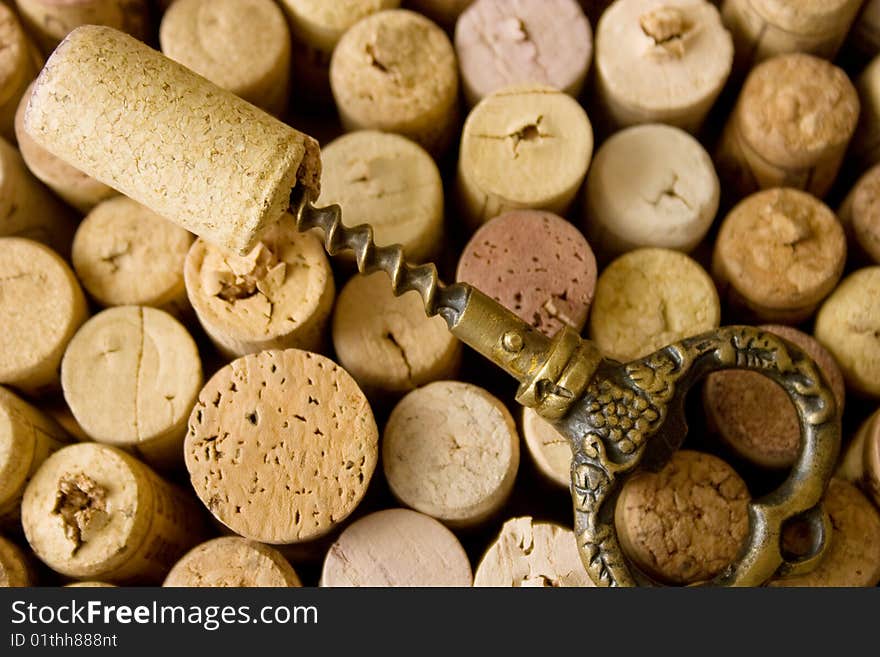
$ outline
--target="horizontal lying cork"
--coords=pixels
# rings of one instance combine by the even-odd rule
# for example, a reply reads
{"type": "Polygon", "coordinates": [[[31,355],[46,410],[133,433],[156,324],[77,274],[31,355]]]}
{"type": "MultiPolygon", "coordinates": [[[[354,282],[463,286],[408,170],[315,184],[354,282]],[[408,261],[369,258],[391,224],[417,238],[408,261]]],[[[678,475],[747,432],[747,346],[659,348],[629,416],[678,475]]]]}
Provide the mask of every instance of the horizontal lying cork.
{"type": "Polygon", "coordinates": [[[140,305],[163,309],[175,315],[184,314],[189,307],[184,280],[184,263],[193,239],[191,234],[127,197],[121,196],[101,202],[93,209],[78,227],[72,247],[72,262],[74,269],[86,292],[101,306],[140,305]]]}
{"type": "Polygon", "coordinates": [[[720,184],[710,156],[696,139],[680,129],[660,124],[647,124],[622,130],[605,141],[593,160],[585,188],[583,226],[592,246],[605,258],[615,257],[627,251],[642,247],[661,247],[691,252],[708,232],[717,212],[720,199],[720,184]]]}
{"type": "Polygon", "coordinates": [[[295,349],[267,351],[237,359],[216,373],[202,390],[190,418],[190,426],[185,445],[186,464],[195,491],[217,520],[245,538],[273,544],[299,543],[324,536],[346,518],[361,500],[376,466],[378,451],[378,431],[369,404],[353,379],[345,370],[323,356],[295,349]]]}
{"type": "Polygon", "coordinates": [[[519,439],[513,419],[504,405],[484,389],[463,382],[439,381],[415,390],[402,399],[393,410],[383,433],[382,456],[385,475],[392,492],[402,503],[454,527],[474,526],[486,520],[502,507],[511,492],[519,463],[519,439]]]}
{"type": "Polygon", "coordinates": [[[401,244],[408,260],[415,263],[427,262],[439,255],[443,244],[444,197],[442,180],[436,164],[427,152],[416,143],[402,136],[374,131],[357,131],[338,138],[322,149],[323,171],[319,205],[339,204],[343,210],[343,221],[346,226],[369,224],[373,227],[375,243],[379,246],[401,244]]]}
{"type": "Polygon", "coordinates": [[[850,257],[873,264],[880,264],[880,165],[873,167],[861,177],[847,195],[837,214],[847,233],[850,257]]]}
{"type": "Polygon", "coordinates": [[[571,477],[570,473],[572,457],[572,451],[569,440],[560,433],[548,422],[539,416],[535,410],[524,406],[522,412],[522,432],[525,444],[534,463],[541,475],[551,482],[567,489],[571,483],[571,477]]]}
{"type": "Polygon", "coordinates": [[[714,284],[709,276],[698,263],[682,253],[665,249],[645,248],[633,251],[614,260],[599,277],[589,323],[589,336],[607,356],[624,362],[645,356],[672,342],[716,328],[720,322],[720,303],[714,284]]]}
{"type": "Polygon", "coordinates": [[[334,51],[330,67],[330,82],[342,123],[346,130],[374,129],[401,134],[419,143],[435,156],[441,155],[449,145],[457,126],[458,114],[458,71],[454,49],[446,34],[435,24],[417,13],[398,9],[378,12],[360,21],[345,33],[334,51]]]}
{"type": "Polygon", "coordinates": [[[860,107],[858,94],[844,71],[821,59],[805,54],[788,54],[767,60],[752,70],[743,86],[735,108],[726,125],[715,157],[725,191],[736,199],[758,190],[776,187],[791,187],[805,190],[822,199],[832,186],[858,122],[860,107]]]}
{"type": "Polygon", "coordinates": [[[35,582],[31,568],[23,551],[6,538],[0,536],[0,588],[33,586],[35,582]]]}
{"type": "Polygon", "coordinates": [[[421,297],[413,290],[399,297],[394,296],[387,274],[378,271],[370,276],[353,276],[340,294],[335,307],[332,326],[333,345],[340,363],[370,396],[398,395],[436,380],[453,378],[457,375],[462,355],[462,344],[450,333],[444,320],[438,316],[427,318],[421,297]]]}
{"type": "Polygon", "coordinates": [[[406,6],[427,16],[444,27],[450,28],[454,27],[458,18],[475,0],[406,0],[406,6]]]}
{"type": "Polygon", "coordinates": [[[876,505],[880,506],[880,411],[877,411],[862,423],[849,445],[835,475],[857,485],[873,500],[876,505]]]}
{"type": "Polygon", "coordinates": [[[603,13],[596,30],[596,91],[601,105],[613,124],[620,126],[654,122],[666,123],[694,132],[698,131],[731,72],[734,51],[731,36],[722,25],[718,10],[706,0],[618,0],[603,13]]]}
{"type": "Polygon", "coordinates": [[[514,210],[489,220],[473,235],[460,256],[456,274],[456,281],[469,283],[501,303],[543,333],[552,337],[565,325],[579,332],[584,327],[595,290],[597,271],[596,260],[589,244],[577,228],[554,213],[529,210],[514,210]]]}
{"type": "Polygon", "coordinates": [[[113,583],[159,583],[179,557],[199,541],[204,531],[198,508],[190,496],[163,480],[137,459],[113,447],[92,443],[83,443],[63,448],[48,458],[38,470],[25,491],[22,507],[22,522],[28,542],[38,557],[55,571],[74,578],[97,579],[113,583]]]}
{"type": "Polygon", "coordinates": [[[586,572],[580,557],[575,536],[571,530],[553,523],[535,521],[530,517],[518,517],[505,522],[498,537],[487,550],[477,568],[474,577],[474,587],[591,587],[595,585],[586,572]]]}
{"type": "Polygon", "coordinates": [[[855,135],[852,141],[849,154],[852,160],[862,169],[866,169],[880,162],[880,128],[878,124],[880,120],[880,56],[875,56],[855,80],[855,84],[861,106],[861,110],[855,135]]]}
{"type": "Polygon", "coordinates": [[[816,318],[814,333],[817,340],[833,355],[840,366],[848,387],[855,393],[880,400],[880,306],[876,303],[880,295],[880,267],[875,266],[859,270],[846,277],[823,304],[816,318]]]}
{"type": "Polygon", "coordinates": [[[665,583],[681,585],[706,581],[717,575],[734,560],[749,532],[748,504],[750,499],[746,484],[727,463],[709,454],[683,450],[676,453],[665,467],[657,473],[641,473],[627,480],[616,505],[615,523],[622,548],[634,563],[649,576],[665,583]]]}
{"type": "Polygon", "coordinates": [[[62,360],[61,379],[65,399],[76,419],[90,437],[96,441],[134,450],[151,465],[165,469],[177,467],[182,463],[182,446],[188,417],[202,385],[202,370],[197,346],[187,330],[170,315],[157,309],[139,306],[121,306],[100,312],[85,323],[70,342],[62,360]]]}
{"type": "Polygon", "coordinates": [[[36,76],[41,63],[36,55],[34,47],[13,10],[5,4],[0,4],[0,42],[4,46],[0,52],[0,136],[11,142],[15,142],[14,119],[19,102],[27,87],[36,76]]]}
{"type": "Polygon", "coordinates": [[[301,583],[294,569],[278,551],[268,546],[238,537],[222,537],[207,541],[193,548],[177,562],[165,578],[163,587],[299,587],[301,583]]]}
{"type": "Polygon", "coordinates": [[[59,255],[44,245],[23,238],[0,238],[0,279],[2,286],[0,297],[0,356],[0,384],[11,385],[29,394],[39,394],[58,387],[58,368],[67,345],[79,327],[88,317],[85,297],[72,271],[59,255]]]}
{"type": "Polygon", "coordinates": [[[163,15],[159,31],[159,41],[164,54],[220,86],[275,115],[280,115],[286,110],[290,84],[291,48],[290,34],[284,14],[273,0],[177,0],[163,15]]]}
{"type": "Polygon", "coordinates": [[[472,583],[471,567],[465,551],[453,533],[433,518],[407,509],[389,509],[373,513],[358,520],[345,529],[327,553],[320,581],[321,587],[406,587],[429,586],[470,587],[472,583]]]}
{"type": "Polygon", "coordinates": [[[320,168],[318,143],[127,35],[106,27],[84,26],[72,32],[50,58],[37,80],[25,116],[25,128],[38,144],[69,163],[187,229],[223,247],[243,253],[254,247],[260,231],[278,221],[288,207],[291,189],[300,185],[305,193],[317,197],[320,168]]]}
{"type": "Polygon", "coordinates": [[[18,521],[21,499],[27,483],[37,469],[49,455],[71,440],[62,428],[48,416],[4,388],[0,387],[0,525],[18,521]]]}
{"type": "MultiPolygon", "coordinates": [[[[786,468],[792,466],[799,453],[801,444],[800,425],[796,411],[784,389],[760,373],[737,370],[709,374],[703,389],[703,400],[709,422],[725,443],[741,456],[761,466],[771,468],[786,468]]],[[[842,416],[845,400],[845,387],[842,373],[833,356],[813,338],[791,327],[770,325],[760,327],[784,338],[802,349],[816,362],[832,389],[837,405],[838,414],[842,416]]]]}
{"type": "Polygon", "coordinates": [[[463,90],[468,104],[473,106],[488,94],[513,84],[540,83],[562,90],[577,98],[583,87],[592,57],[592,29],[576,0],[522,0],[513,4],[502,0],[478,0],[463,12],[455,27],[455,47],[461,72],[463,90]]]}
{"type": "MultiPolygon", "coordinates": [[[[830,517],[832,530],[828,552],[812,572],[787,578],[770,580],[769,587],[872,587],[880,583],[880,513],[855,486],[839,479],[831,479],[824,500],[824,507],[830,517]]],[[[809,536],[804,534],[804,527],[793,523],[783,534],[783,545],[809,545],[809,536]]]]}
{"type": "Polygon", "coordinates": [[[464,125],[457,173],[460,211],[465,222],[474,228],[507,210],[516,209],[541,209],[565,215],[585,177],[592,156],[593,136],[591,123],[582,107],[568,95],[545,86],[528,85],[505,88],[486,97],[472,110],[464,125]]]}
{"type": "Polygon", "coordinates": [[[329,318],[335,295],[335,285],[329,262],[319,238],[315,234],[298,232],[294,221],[289,215],[286,219],[271,226],[261,236],[261,241],[246,255],[238,256],[199,238],[191,248],[185,261],[184,274],[188,297],[202,326],[220,352],[228,359],[267,349],[294,347],[319,351],[325,342],[324,328],[329,318]]]}
{"type": "Polygon", "coordinates": [[[724,219],[715,244],[712,262],[712,272],[720,291],[734,310],[748,319],[756,318],[762,321],[798,323],[811,316],[820,302],[835,288],[843,272],[846,260],[846,239],[843,229],[834,213],[823,203],[811,195],[793,188],[767,190],[751,195],[739,203],[724,219]]]}

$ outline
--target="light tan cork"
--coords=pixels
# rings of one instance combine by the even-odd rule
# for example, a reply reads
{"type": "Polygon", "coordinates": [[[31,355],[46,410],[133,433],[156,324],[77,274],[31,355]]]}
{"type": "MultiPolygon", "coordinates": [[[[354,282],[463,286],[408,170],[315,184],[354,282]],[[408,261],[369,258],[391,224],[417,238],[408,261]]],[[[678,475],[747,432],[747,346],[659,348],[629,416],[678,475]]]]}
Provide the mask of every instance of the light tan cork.
{"type": "Polygon", "coordinates": [[[484,98],[469,114],[463,129],[457,176],[460,211],[465,222],[474,228],[505,211],[515,209],[542,209],[564,216],[586,175],[591,159],[593,147],[593,133],[590,121],[582,107],[568,95],[545,86],[528,85],[505,88],[484,98]]]}
{"type": "Polygon", "coordinates": [[[746,484],[727,463],[709,454],[687,450],[682,450],[674,454],[669,463],[657,473],[640,473],[626,482],[616,505],[615,523],[622,548],[638,567],[651,577],[670,584],[691,584],[708,580],[720,573],[724,567],[733,562],[749,532],[748,505],[750,499],[746,484]]]}
{"type": "Polygon", "coordinates": [[[199,239],[191,247],[185,263],[184,272],[187,294],[203,328],[221,353],[229,359],[263,350],[293,347],[317,351],[322,350],[326,339],[324,329],[329,319],[335,296],[335,287],[332,270],[319,238],[315,234],[298,232],[293,217],[272,225],[261,236],[261,240],[247,255],[239,256],[199,239]]]}
{"type": "Polygon", "coordinates": [[[560,433],[548,422],[539,416],[535,410],[524,406],[522,412],[522,432],[524,441],[528,451],[537,469],[547,480],[566,489],[570,487],[571,481],[570,473],[572,457],[572,451],[569,440],[560,433]]]}
{"type": "Polygon", "coordinates": [[[312,198],[318,195],[320,164],[318,143],[132,38],[108,27],[84,26],[71,33],[49,59],[37,81],[25,117],[25,128],[37,143],[85,173],[113,187],[170,220],[216,244],[244,254],[255,245],[260,231],[281,219],[289,204],[290,191],[299,184],[312,198]]]}
{"type": "Polygon", "coordinates": [[[202,385],[202,368],[196,344],[185,328],[170,315],[157,309],[139,306],[121,306],[100,312],[85,323],[70,342],[62,360],[61,379],[65,399],[77,421],[91,438],[99,442],[134,450],[151,466],[166,469],[180,466],[183,458],[183,441],[190,412],[202,385]]]}
{"type": "Polygon", "coordinates": [[[851,144],[850,155],[857,165],[864,169],[880,162],[880,56],[876,56],[858,76],[855,81],[861,107],[861,111],[856,132],[851,144]]]}
{"type": "Polygon", "coordinates": [[[116,585],[98,581],[82,581],[80,582],[76,582],[64,585],[65,587],[74,588],[112,588],[116,587],[116,585]]]}
{"type": "Polygon", "coordinates": [[[0,41],[3,45],[0,55],[0,136],[11,142],[15,142],[14,121],[17,106],[27,87],[36,76],[41,63],[35,55],[33,46],[12,8],[0,3],[0,41]]]}
{"type": "Polygon", "coordinates": [[[63,429],[66,433],[77,441],[82,442],[91,442],[92,438],[85,432],[71,412],[60,391],[59,393],[39,400],[39,409],[47,415],[63,429]]]}
{"type": "Polygon", "coordinates": [[[148,0],[14,0],[24,23],[36,38],[45,53],[52,51],[65,36],[77,27],[85,25],[95,25],[108,26],[127,33],[141,40],[148,40],[150,28],[148,0]]]}
{"type": "Polygon", "coordinates": [[[645,356],[668,344],[718,327],[720,322],[720,302],[715,286],[706,271],[695,261],[688,256],[676,251],[654,248],[644,248],[630,252],[614,260],[599,277],[589,322],[589,336],[607,356],[624,362],[645,356]]]}
{"type": "Polygon", "coordinates": [[[474,0],[406,0],[406,6],[427,16],[444,27],[452,28],[463,11],[473,4],[474,0]]]}
{"type": "Polygon", "coordinates": [[[661,121],[696,133],[731,73],[734,52],[731,36],[723,26],[717,8],[704,0],[618,0],[603,13],[597,27],[595,49],[596,67],[595,88],[600,104],[612,123],[619,127],[661,121]]]}
{"type": "Polygon", "coordinates": [[[281,5],[288,17],[294,34],[302,43],[325,53],[329,56],[343,35],[355,24],[365,18],[382,10],[395,9],[401,4],[400,0],[337,0],[330,2],[323,0],[281,0],[281,5]]]}
{"type": "Polygon", "coordinates": [[[71,441],[64,430],[48,416],[4,388],[0,387],[0,524],[12,523],[19,519],[21,498],[27,483],[37,469],[49,455],[71,441]]]}
{"type": "Polygon", "coordinates": [[[331,87],[343,125],[347,130],[372,129],[401,134],[419,143],[435,156],[441,155],[447,148],[457,127],[458,113],[458,70],[453,46],[443,30],[426,18],[411,11],[396,9],[375,13],[357,23],[344,34],[333,53],[330,68],[331,87]]]}
{"type": "Polygon", "coordinates": [[[32,571],[24,552],[13,543],[0,535],[0,588],[33,586],[35,583],[32,571]]]}
{"type": "Polygon", "coordinates": [[[327,553],[324,563],[320,583],[321,587],[361,587],[370,586],[393,587],[444,586],[451,587],[470,587],[472,583],[471,567],[464,549],[454,534],[435,519],[408,509],[389,509],[373,513],[358,520],[345,529],[327,553]]]}
{"type": "Polygon", "coordinates": [[[854,393],[880,400],[880,304],[876,303],[880,295],[880,265],[858,270],[845,278],[824,303],[817,314],[814,330],[815,337],[835,358],[842,370],[848,387],[854,393]]]}
{"type": "Polygon", "coordinates": [[[101,306],[140,305],[160,308],[176,316],[184,315],[189,307],[184,280],[184,263],[194,238],[190,233],[127,197],[121,196],[101,202],[93,209],[78,227],[72,246],[72,265],[86,292],[101,306]]]}
{"type": "Polygon", "coordinates": [[[349,227],[366,223],[373,227],[375,243],[379,246],[401,244],[409,261],[418,263],[430,261],[440,253],[443,245],[444,196],[442,179],[436,164],[427,152],[416,143],[402,136],[374,131],[357,131],[338,138],[322,149],[323,171],[319,205],[339,204],[343,210],[343,223],[349,227]]]}
{"type": "MultiPolygon", "coordinates": [[[[824,507],[830,517],[832,530],[828,552],[813,572],[787,578],[770,580],[769,587],[807,586],[812,587],[872,587],[880,583],[880,514],[864,494],[851,484],[838,479],[832,479],[824,498],[824,507]]],[[[787,544],[794,549],[809,546],[811,540],[805,526],[793,524],[783,534],[783,546],[787,544]]]]}
{"type": "Polygon", "coordinates": [[[864,0],[724,0],[722,7],[723,21],[733,35],[737,54],[737,68],[746,68],[776,55],[795,52],[809,53],[832,61],[844,40],[864,0]]]}
{"type": "Polygon", "coordinates": [[[463,346],[449,331],[444,320],[437,316],[429,318],[425,315],[424,304],[417,292],[411,291],[399,297],[394,295],[387,275],[381,271],[368,276],[353,276],[340,294],[334,310],[332,326],[333,345],[340,363],[370,396],[399,395],[436,380],[456,378],[461,360],[463,346]]]}
{"type": "Polygon", "coordinates": [[[178,0],[164,13],[158,33],[162,53],[220,86],[279,117],[286,109],[290,88],[291,46],[290,34],[284,14],[273,0],[178,0]]]}
{"type": "Polygon", "coordinates": [[[0,327],[0,384],[11,385],[29,394],[40,394],[59,387],[58,369],[65,349],[76,331],[88,316],[85,297],[72,271],[59,255],[44,245],[23,238],[0,238],[0,327]]]}
{"type": "Polygon", "coordinates": [[[847,234],[850,258],[870,264],[880,264],[880,165],[873,167],[861,177],[847,195],[837,214],[847,234]]]}
{"type": "Polygon", "coordinates": [[[851,441],[839,463],[835,476],[848,481],[858,486],[873,500],[876,505],[880,506],[880,411],[877,411],[862,423],[851,441]]]}
{"type": "Polygon", "coordinates": [[[404,504],[456,528],[473,526],[484,522],[502,507],[512,490],[519,463],[519,439],[514,422],[506,407],[486,390],[464,382],[438,381],[413,391],[403,398],[392,411],[383,433],[382,456],[384,471],[392,493],[404,504]]]}
{"type": "Polygon", "coordinates": [[[865,0],[861,11],[856,18],[847,37],[847,48],[853,50],[856,54],[864,59],[870,59],[880,53],[880,0],[865,0]]]}
{"type": "Polygon", "coordinates": [[[734,310],[749,319],[793,324],[803,321],[812,315],[820,302],[835,288],[843,272],[846,260],[846,240],[843,228],[834,213],[823,203],[809,194],[790,188],[760,191],[741,201],[724,219],[715,243],[712,261],[712,274],[722,295],[734,310]]]}
{"type": "Polygon", "coordinates": [[[201,516],[193,498],[162,479],[140,461],[116,448],[96,443],[83,443],[63,448],[48,458],[34,476],[25,491],[22,507],[22,522],[28,542],[38,557],[55,571],[74,578],[97,579],[111,583],[160,583],[168,571],[184,553],[199,541],[204,532],[201,516]]]}
{"type": "Polygon", "coordinates": [[[0,236],[23,237],[45,243],[64,256],[69,253],[75,227],[70,211],[61,203],[36,179],[30,173],[19,151],[0,137],[0,218],[0,236]]]}
{"type": "Polygon", "coordinates": [[[195,547],[181,558],[171,570],[163,583],[163,587],[299,587],[301,583],[294,569],[278,551],[268,546],[238,537],[223,537],[210,540],[195,547]]]}
{"type": "Polygon", "coordinates": [[[488,549],[477,567],[474,578],[474,587],[593,587],[594,583],[586,573],[578,551],[576,537],[571,530],[554,523],[536,521],[530,517],[518,517],[505,522],[498,537],[488,549]]]}
{"type": "Polygon", "coordinates": [[[807,54],[788,54],[767,60],[752,70],[743,86],[735,108],[726,125],[716,153],[716,160],[723,186],[727,186],[732,197],[743,196],[758,190],[776,187],[791,187],[807,191],[822,199],[834,181],[857,125],[860,109],[859,96],[845,72],[826,61],[807,54]]]}
{"type": "Polygon", "coordinates": [[[185,445],[186,464],[195,491],[217,520],[243,537],[271,544],[299,543],[322,537],[347,517],[361,501],[376,466],[378,454],[378,430],[369,404],[352,377],[334,362],[322,356],[294,349],[265,351],[237,359],[216,373],[202,390],[190,418],[190,426],[185,445]]]}

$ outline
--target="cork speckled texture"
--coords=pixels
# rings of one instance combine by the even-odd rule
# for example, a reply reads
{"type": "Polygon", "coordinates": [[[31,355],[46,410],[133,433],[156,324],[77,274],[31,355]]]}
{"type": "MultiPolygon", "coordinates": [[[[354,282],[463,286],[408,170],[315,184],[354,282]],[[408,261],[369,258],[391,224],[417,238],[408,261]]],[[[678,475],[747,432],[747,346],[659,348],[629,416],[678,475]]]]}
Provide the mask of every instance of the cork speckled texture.
{"type": "Polygon", "coordinates": [[[383,10],[396,9],[400,6],[402,0],[335,0],[331,3],[324,0],[281,0],[281,4],[288,16],[294,33],[301,42],[308,46],[330,55],[344,33],[356,23],[370,15],[383,10]]]}
{"type": "Polygon", "coordinates": [[[32,51],[32,46],[13,10],[6,5],[0,3],[0,43],[4,44],[0,52],[0,134],[8,141],[15,141],[14,122],[15,112],[20,100],[26,89],[38,72],[38,63],[32,51]]]}
{"type": "Polygon", "coordinates": [[[376,465],[378,453],[378,430],[366,398],[348,373],[326,357],[299,350],[267,351],[237,359],[216,373],[203,388],[190,418],[190,426],[185,445],[185,459],[191,482],[201,500],[221,523],[246,538],[272,544],[298,543],[321,537],[346,518],[362,499],[376,465]]]}
{"type": "Polygon", "coordinates": [[[280,220],[289,203],[290,191],[299,184],[314,197],[319,191],[320,165],[317,143],[136,40],[110,28],[86,26],[72,32],[50,58],[37,80],[25,117],[25,127],[37,143],[89,175],[113,187],[165,217],[212,242],[241,253],[253,247],[261,230],[280,220]]]}
{"type": "Polygon", "coordinates": [[[24,552],[18,546],[0,535],[0,588],[15,587],[27,587],[35,584],[31,569],[24,552]]]}
{"type": "Polygon", "coordinates": [[[44,52],[50,52],[66,35],[79,26],[88,25],[108,26],[132,35],[140,40],[148,39],[149,23],[149,0],[16,0],[16,5],[24,22],[37,39],[44,52]]]}
{"type": "Polygon", "coordinates": [[[220,537],[198,545],[182,557],[171,570],[163,583],[163,587],[297,587],[301,585],[297,574],[284,557],[276,550],[266,545],[238,537],[220,537]]]}
{"type": "Polygon", "coordinates": [[[849,193],[839,211],[838,215],[846,230],[857,257],[865,258],[873,264],[880,264],[880,166],[875,166],[863,175],[849,193]]]}
{"type": "Polygon", "coordinates": [[[539,416],[534,409],[523,407],[522,412],[522,431],[525,444],[537,468],[543,476],[556,485],[568,489],[571,483],[571,471],[572,452],[570,441],[561,434],[548,422],[539,416]]]}

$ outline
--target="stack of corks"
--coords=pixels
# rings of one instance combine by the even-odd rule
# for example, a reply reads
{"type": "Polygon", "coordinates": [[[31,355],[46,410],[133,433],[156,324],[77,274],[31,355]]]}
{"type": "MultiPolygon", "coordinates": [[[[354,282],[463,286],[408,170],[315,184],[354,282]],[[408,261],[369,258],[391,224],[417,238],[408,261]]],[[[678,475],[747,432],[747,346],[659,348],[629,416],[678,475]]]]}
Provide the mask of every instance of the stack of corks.
{"type": "MultiPolygon", "coordinates": [[[[516,405],[512,380],[452,337],[441,317],[427,318],[417,292],[394,297],[386,274],[358,275],[351,254],[327,255],[319,232],[298,233],[292,216],[263,226],[266,206],[281,215],[295,186],[321,205],[340,204],[345,226],[372,225],[377,245],[400,244],[411,263],[437,262],[446,279],[470,283],[550,338],[565,327],[592,341],[606,358],[625,362],[725,324],[748,324],[779,336],[812,356],[833,393],[844,436],[840,462],[823,501],[832,528],[827,549],[813,572],[771,579],[771,586],[875,586],[880,578],[880,3],[869,0],[345,0],[177,0],[173,2],[18,0],[0,8],[0,586],[591,586],[572,531],[570,442],[534,411],[516,405]],[[111,180],[102,177],[88,118],[67,110],[68,84],[132,98],[108,137],[130,175],[111,180]],[[144,109],[164,102],[163,78],[186,91],[174,98],[186,127],[142,122],[144,109]],[[98,79],[93,63],[143,63],[139,76],[98,79]],[[72,32],[61,48],[68,74],[37,77],[48,55],[72,32]],[[52,130],[68,134],[66,157],[45,147],[52,130]],[[172,171],[152,166],[159,152],[178,154],[172,171]],[[164,203],[144,204],[159,189],[164,203]]],[[[690,430],[683,447],[659,472],[640,472],[626,483],[613,511],[619,542],[630,563],[650,582],[678,586],[710,582],[735,559],[750,530],[748,506],[782,481],[802,450],[796,412],[781,388],[759,374],[729,370],[706,377],[686,403],[690,430]]],[[[787,523],[779,544],[790,563],[810,554],[815,526],[800,518],[787,523]]]]}

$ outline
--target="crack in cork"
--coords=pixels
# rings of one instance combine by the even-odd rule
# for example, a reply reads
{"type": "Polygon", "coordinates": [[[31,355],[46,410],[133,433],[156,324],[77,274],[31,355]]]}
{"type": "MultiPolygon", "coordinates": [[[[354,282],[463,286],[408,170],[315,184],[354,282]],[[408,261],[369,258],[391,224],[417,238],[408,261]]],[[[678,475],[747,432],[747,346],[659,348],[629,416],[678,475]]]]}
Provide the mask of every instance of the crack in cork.
{"type": "Polygon", "coordinates": [[[71,555],[75,555],[84,542],[88,540],[90,535],[103,528],[109,521],[106,489],[82,472],[66,474],[59,480],[55,503],[51,513],[61,516],[65,537],[74,544],[71,555]]]}

